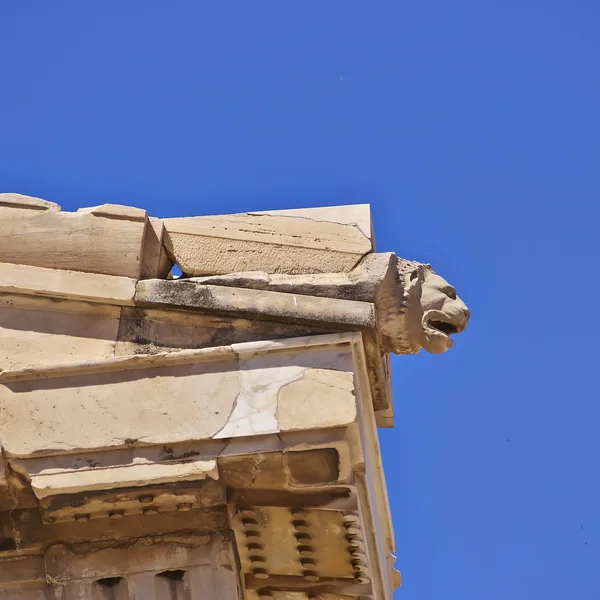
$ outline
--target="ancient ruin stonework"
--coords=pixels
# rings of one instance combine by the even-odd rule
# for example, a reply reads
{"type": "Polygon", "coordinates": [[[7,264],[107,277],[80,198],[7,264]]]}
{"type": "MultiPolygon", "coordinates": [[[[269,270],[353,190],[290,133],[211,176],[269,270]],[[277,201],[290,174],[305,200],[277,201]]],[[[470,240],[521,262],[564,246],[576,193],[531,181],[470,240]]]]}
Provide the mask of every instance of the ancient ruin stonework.
{"type": "Polygon", "coordinates": [[[389,354],[442,353],[452,347],[451,336],[465,329],[471,315],[453,287],[426,265],[375,252],[369,206],[361,205],[159,220],[136,208],[109,204],[67,213],[54,203],[13,193],[0,196],[0,599],[185,600],[209,599],[284,600],[391,599],[401,577],[394,567],[395,545],[376,428],[393,426],[389,354]],[[183,271],[181,278],[170,274],[175,263],[183,271]]]}

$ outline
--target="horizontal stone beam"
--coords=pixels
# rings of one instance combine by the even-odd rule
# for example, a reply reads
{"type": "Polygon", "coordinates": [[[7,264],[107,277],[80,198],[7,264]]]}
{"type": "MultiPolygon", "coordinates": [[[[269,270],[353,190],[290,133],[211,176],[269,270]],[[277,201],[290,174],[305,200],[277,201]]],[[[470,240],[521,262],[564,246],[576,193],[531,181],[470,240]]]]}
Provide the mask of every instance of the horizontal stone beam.
{"type": "Polygon", "coordinates": [[[18,264],[4,263],[0,262],[0,293],[46,296],[56,298],[64,298],[116,305],[133,305],[136,279],[112,275],[107,275],[18,264]]]}
{"type": "Polygon", "coordinates": [[[375,308],[372,303],[257,290],[208,285],[179,280],[148,280],[137,283],[135,298],[136,306],[166,306],[215,312],[230,315],[310,323],[325,323],[346,328],[374,328],[376,324],[375,315],[375,308]]]}
{"type": "Polygon", "coordinates": [[[374,250],[371,228],[370,209],[368,204],[319,208],[259,212],[238,214],[164,219],[166,248],[172,258],[187,275],[221,274],[247,270],[261,270],[273,273],[329,273],[350,271],[364,256],[374,250]]]}

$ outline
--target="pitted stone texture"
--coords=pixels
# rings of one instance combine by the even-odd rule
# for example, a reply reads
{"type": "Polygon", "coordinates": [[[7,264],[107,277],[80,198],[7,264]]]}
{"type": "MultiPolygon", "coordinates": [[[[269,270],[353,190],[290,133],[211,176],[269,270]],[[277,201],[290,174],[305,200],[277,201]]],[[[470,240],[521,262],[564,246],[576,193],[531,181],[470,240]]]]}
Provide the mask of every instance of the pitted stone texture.
{"type": "Polygon", "coordinates": [[[316,325],[302,324],[295,321],[285,322],[253,319],[213,314],[197,311],[170,310],[165,307],[157,308],[124,307],[121,311],[121,316],[117,346],[115,353],[120,356],[139,354],[154,354],[168,350],[189,349],[213,347],[259,340],[289,338],[330,333],[331,327],[326,324],[316,325]]]}
{"type": "Polygon", "coordinates": [[[138,281],[134,300],[138,306],[166,306],[202,310],[229,315],[238,315],[247,318],[271,317],[275,320],[292,321],[298,323],[311,323],[339,325],[345,328],[355,328],[374,327],[376,323],[374,307],[371,303],[348,300],[343,302],[325,297],[318,297],[239,288],[232,289],[233,286],[211,285],[185,280],[168,281],[158,280],[138,281]]]}
{"type": "Polygon", "coordinates": [[[141,279],[145,279],[156,278],[163,279],[168,276],[173,266],[173,262],[169,257],[163,244],[164,236],[164,225],[160,219],[150,217],[147,223],[143,245],[143,249],[141,273],[141,279]]]}
{"type": "Polygon", "coordinates": [[[162,600],[168,597],[180,599],[201,597],[216,598],[238,598],[238,581],[235,565],[234,551],[230,540],[217,534],[205,535],[169,535],[167,539],[155,538],[141,538],[126,545],[114,543],[98,548],[86,546],[69,548],[58,545],[49,548],[45,555],[45,566],[47,577],[57,589],[57,596],[65,600],[97,599],[129,600],[133,598],[148,600],[162,600]],[[102,595],[102,587],[109,588],[106,595],[102,595]]]}
{"type": "Polygon", "coordinates": [[[323,209],[306,209],[299,212],[277,211],[218,216],[165,219],[167,250],[186,275],[220,274],[259,268],[267,272],[296,274],[316,272],[327,273],[350,271],[362,257],[373,250],[371,235],[362,231],[368,219],[353,207],[337,207],[326,214],[323,209]],[[349,216],[343,217],[345,208],[350,208],[349,216]],[[354,220],[361,221],[361,226],[347,222],[354,220]]]}
{"type": "Polygon", "coordinates": [[[252,211],[247,214],[258,216],[264,215],[294,217],[304,218],[308,220],[335,223],[355,226],[368,238],[373,240],[372,226],[370,208],[370,204],[355,204],[353,205],[342,205],[322,207],[277,210],[267,211],[252,211]]]}
{"type": "Polygon", "coordinates": [[[28,465],[23,461],[13,460],[11,464],[22,472],[25,477],[31,477],[32,488],[38,499],[54,495],[132,487],[137,487],[189,481],[198,481],[210,476],[217,479],[218,475],[215,460],[191,460],[184,462],[173,462],[132,464],[103,469],[85,468],[67,470],[49,469],[45,472],[37,473],[28,473],[26,469],[28,465]]]}

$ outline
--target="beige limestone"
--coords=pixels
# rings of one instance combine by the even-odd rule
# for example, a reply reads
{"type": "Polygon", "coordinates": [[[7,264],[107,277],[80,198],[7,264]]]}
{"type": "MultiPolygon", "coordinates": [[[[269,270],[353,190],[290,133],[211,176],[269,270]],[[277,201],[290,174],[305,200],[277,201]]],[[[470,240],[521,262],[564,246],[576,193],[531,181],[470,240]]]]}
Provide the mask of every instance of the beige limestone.
{"type": "Polygon", "coordinates": [[[395,545],[376,427],[393,423],[389,353],[445,352],[467,324],[470,313],[452,286],[426,265],[375,252],[369,209],[364,205],[160,220],[138,208],[108,204],[63,214],[58,205],[31,197],[3,194],[0,205],[0,600],[49,598],[102,600],[232,598],[251,600],[358,599],[390,600],[402,579],[394,569],[395,545]],[[173,280],[170,270],[176,260],[188,276],[173,280]]]}
{"type": "Polygon", "coordinates": [[[145,279],[156,278],[163,279],[168,276],[173,266],[173,262],[169,257],[163,244],[164,238],[164,225],[160,219],[150,217],[146,228],[143,246],[141,273],[140,278],[145,279]]]}
{"type": "Polygon", "coordinates": [[[344,225],[352,225],[357,227],[366,238],[373,239],[370,204],[355,204],[353,205],[344,205],[296,209],[290,209],[267,211],[254,211],[247,214],[255,216],[269,215],[274,216],[296,217],[314,221],[337,223],[344,225]]]}
{"type": "MultiPolygon", "coordinates": [[[[343,330],[353,326],[347,323],[352,320],[356,323],[359,312],[354,309],[355,317],[348,313],[348,304],[339,305],[339,301],[327,300],[327,309],[321,314],[306,315],[298,310],[289,313],[288,319],[275,302],[270,306],[266,305],[260,319],[253,319],[250,313],[244,319],[221,312],[218,303],[213,303],[214,313],[168,309],[168,304],[156,310],[148,307],[126,308],[122,310],[118,341],[115,351],[116,355],[150,354],[187,348],[202,348],[268,339],[272,340],[310,335],[321,335],[338,329],[343,330]],[[338,316],[337,323],[321,320],[338,316]],[[310,322],[307,317],[322,319],[317,322],[310,322]],[[346,314],[340,308],[346,308],[346,314]]],[[[382,356],[374,327],[363,329],[363,336],[368,358],[368,370],[371,383],[373,404],[377,412],[379,426],[393,427],[393,415],[391,386],[389,368],[389,356],[382,356]]],[[[153,296],[154,300],[166,302],[166,293],[172,298],[178,296],[167,290],[178,287],[169,285],[165,290],[165,295],[153,296]]],[[[369,304],[368,310],[371,315],[374,309],[369,304]]],[[[362,324],[370,323],[371,317],[362,324]]]]}
{"type": "Polygon", "coordinates": [[[0,223],[0,262],[49,268],[71,270],[134,278],[140,276],[142,248],[146,223],[137,216],[132,220],[122,214],[139,210],[126,207],[117,210],[113,205],[105,205],[99,214],[84,212],[72,213],[55,210],[24,210],[20,208],[4,210],[0,223]]]}
{"type": "Polygon", "coordinates": [[[97,216],[106,217],[121,220],[145,222],[147,214],[145,210],[134,207],[107,203],[102,205],[91,207],[86,207],[78,209],[77,213],[90,214],[97,216]]]}
{"type": "Polygon", "coordinates": [[[269,317],[279,320],[293,320],[297,323],[321,323],[325,320],[339,326],[356,328],[375,327],[375,312],[373,304],[348,300],[336,300],[306,295],[301,295],[213,285],[184,280],[170,281],[156,280],[138,281],[135,296],[136,305],[143,307],[173,306],[180,308],[195,308],[227,315],[238,315],[248,318],[269,317]]]}
{"type": "Polygon", "coordinates": [[[354,417],[354,397],[347,381],[343,389],[337,371],[351,368],[351,355],[338,349],[305,352],[302,338],[297,344],[258,346],[252,343],[232,346],[233,354],[217,349],[181,352],[186,364],[177,364],[177,353],[152,357],[152,371],[145,370],[136,357],[125,357],[72,367],[64,373],[50,368],[24,371],[16,381],[10,381],[19,371],[0,374],[0,405],[2,412],[0,435],[7,453],[12,456],[126,446],[133,444],[160,444],[204,439],[256,435],[283,431],[277,415],[294,430],[348,424],[354,417]],[[280,405],[281,389],[303,376],[305,380],[299,391],[301,398],[313,396],[312,402],[323,402],[318,412],[300,412],[291,405],[289,389],[280,405]],[[187,363],[194,355],[204,362],[187,363]],[[330,384],[324,369],[332,371],[330,384]],[[312,370],[319,370],[314,377],[309,376],[312,370]]]}
{"type": "Polygon", "coordinates": [[[238,590],[234,553],[229,540],[223,536],[186,534],[164,539],[142,538],[125,547],[113,546],[87,553],[85,548],[57,546],[49,548],[45,556],[45,567],[49,581],[68,598],[100,598],[120,600],[135,598],[146,600],[162,600],[169,597],[183,600],[185,591],[194,595],[186,597],[237,598],[238,590]],[[109,580],[118,576],[122,581],[109,580]]]}
{"type": "MultiPolygon", "coordinates": [[[[183,272],[189,275],[220,274],[253,268],[273,273],[287,273],[291,274],[317,272],[327,273],[342,272],[352,269],[363,256],[374,250],[369,231],[365,234],[356,224],[342,224],[343,217],[319,216],[317,211],[312,218],[275,211],[263,214],[251,213],[235,215],[165,219],[167,250],[183,272]]],[[[366,219],[361,214],[358,219],[365,228],[366,219]]],[[[351,213],[350,220],[357,217],[355,208],[351,213]]]]}
{"type": "Polygon", "coordinates": [[[157,309],[146,307],[126,307],[122,309],[117,346],[115,351],[116,355],[153,354],[164,351],[213,347],[224,345],[268,339],[289,338],[325,334],[332,330],[324,323],[311,325],[294,321],[260,320],[196,311],[171,309],[163,307],[157,309]]]}
{"type": "Polygon", "coordinates": [[[215,511],[225,502],[225,495],[222,486],[208,475],[202,478],[194,477],[196,473],[189,473],[193,476],[186,479],[184,471],[180,470],[181,478],[166,480],[162,482],[150,481],[145,485],[141,484],[136,486],[126,485],[117,479],[111,489],[102,488],[97,490],[79,489],[74,492],[62,491],[60,488],[38,499],[39,509],[45,523],[62,523],[100,521],[129,518],[139,515],[151,516],[160,514],[162,517],[178,511],[191,512],[196,510],[215,511]],[[78,499],[74,504],[73,497],[78,499]]]}
{"type": "Polygon", "coordinates": [[[0,370],[7,370],[30,366],[106,358],[114,355],[120,319],[120,308],[112,305],[100,305],[60,299],[0,293],[0,370]]]}
{"type": "Polygon", "coordinates": [[[0,263],[0,293],[49,296],[55,298],[66,298],[107,304],[126,305],[133,305],[133,299],[135,292],[135,279],[109,275],[101,275],[76,271],[62,270],[18,264],[0,263]]]}
{"type": "MultiPolygon", "coordinates": [[[[16,210],[27,211],[31,211],[30,215],[35,214],[33,211],[59,211],[62,209],[58,204],[34,197],[13,193],[0,193],[0,218],[14,215],[16,210]]],[[[28,212],[24,212],[21,216],[26,216],[28,212]]]]}
{"type": "MultiPolygon", "coordinates": [[[[7,542],[12,539],[18,543],[18,551],[6,551],[0,558],[2,560],[27,553],[31,555],[41,555],[50,545],[57,544],[69,545],[87,543],[91,552],[96,548],[106,545],[106,541],[115,540],[135,539],[146,536],[168,536],[175,533],[189,531],[205,532],[225,530],[228,526],[227,510],[222,506],[195,508],[188,511],[171,511],[162,513],[156,518],[142,512],[145,505],[137,501],[139,508],[138,512],[119,519],[103,518],[92,518],[86,521],[71,518],[69,522],[46,520],[42,520],[38,502],[30,508],[11,512],[7,510],[0,513],[0,539],[7,542]]],[[[99,495],[95,498],[113,500],[112,507],[116,506],[114,497],[99,495]]],[[[81,495],[68,497],[72,503],[74,499],[80,499],[81,495]]],[[[168,486],[163,486],[163,493],[168,486]]],[[[75,512],[77,507],[70,507],[75,512]]]]}
{"type": "MultiPolygon", "coordinates": [[[[371,548],[379,557],[379,561],[373,561],[374,568],[379,572],[373,580],[382,598],[392,598],[398,578],[394,570],[389,568],[389,557],[395,553],[395,541],[387,489],[377,433],[376,419],[372,404],[368,399],[370,392],[367,379],[363,377],[357,380],[358,393],[367,401],[358,404],[359,417],[362,427],[359,433],[361,440],[360,447],[364,457],[365,465],[364,473],[357,474],[359,499],[362,506],[361,518],[364,524],[365,538],[369,538],[371,548]]],[[[363,345],[355,344],[353,348],[355,365],[363,372],[367,361],[363,345]]]]}

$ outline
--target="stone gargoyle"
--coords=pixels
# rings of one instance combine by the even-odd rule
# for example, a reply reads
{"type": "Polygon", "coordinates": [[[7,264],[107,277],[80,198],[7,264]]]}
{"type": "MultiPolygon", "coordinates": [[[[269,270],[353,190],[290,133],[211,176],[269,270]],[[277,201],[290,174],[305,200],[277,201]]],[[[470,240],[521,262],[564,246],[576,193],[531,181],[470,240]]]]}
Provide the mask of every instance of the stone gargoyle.
{"type": "Polygon", "coordinates": [[[346,273],[307,274],[301,275],[271,274],[257,271],[188,278],[195,283],[246,288],[369,302],[375,304],[381,350],[386,353],[415,354],[423,348],[432,353],[443,353],[454,345],[450,335],[462,332],[466,327],[471,313],[465,304],[456,294],[455,288],[434,272],[430,265],[406,260],[398,257],[393,253],[372,253],[366,255],[354,269],[346,273]]]}

